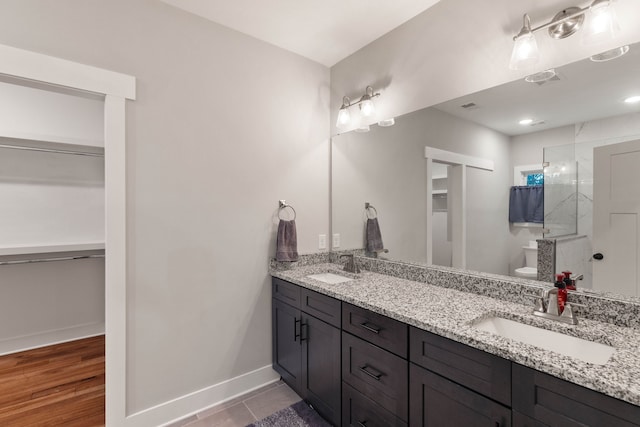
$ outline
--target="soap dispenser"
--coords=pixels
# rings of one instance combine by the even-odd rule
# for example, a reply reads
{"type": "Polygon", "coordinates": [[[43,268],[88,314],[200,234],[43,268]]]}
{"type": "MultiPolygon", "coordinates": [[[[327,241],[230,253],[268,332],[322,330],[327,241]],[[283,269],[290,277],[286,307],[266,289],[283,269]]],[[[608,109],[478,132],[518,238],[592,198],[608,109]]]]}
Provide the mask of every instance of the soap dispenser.
{"type": "Polygon", "coordinates": [[[567,292],[566,285],[564,281],[565,274],[556,274],[556,281],[554,286],[558,288],[557,299],[558,297],[558,314],[562,314],[564,310],[567,299],[567,292]]]}
{"type": "Polygon", "coordinates": [[[563,280],[566,286],[567,291],[568,290],[576,290],[576,287],[575,280],[572,280],[571,277],[572,272],[570,271],[564,271],[561,273],[565,276],[563,280]]]}

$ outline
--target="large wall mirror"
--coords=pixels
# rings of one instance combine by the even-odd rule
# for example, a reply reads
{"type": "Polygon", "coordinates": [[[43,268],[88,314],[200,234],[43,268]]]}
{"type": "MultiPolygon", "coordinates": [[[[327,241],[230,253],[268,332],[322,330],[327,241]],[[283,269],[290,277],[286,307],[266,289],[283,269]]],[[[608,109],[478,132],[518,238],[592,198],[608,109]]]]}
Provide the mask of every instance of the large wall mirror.
{"type": "Polygon", "coordinates": [[[349,132],[332,138],[332,233],[339,234],[339,246],[333,250],[365,249],[367,236],[367,221],[376,216],[384,248],[367,255],[419,264],[434,264],[510,276],[532,278],[530,267],[535,268],[536,239],[556,238],[556,271],[569,270],[584,277],[578,286],[640,298],[638,284],[640,185],[636,170],[640,170],[640,141],[640,116],[640,103],[624,102],[631,96],[640,96],[640,45],[633,45],[625,55],[603,63],[586,59],[531,78],[509,83],[395,118],[394,127],[371,126],[370,132],[349,132]],[[444,160],[429,157],[428,152],[446,152],[444,160]],[[530,201],[524,209],[518,200],[524,198],[530,201]],[[604,259],[593,259],[594,253],[602,254],[604,259]],[[462,161],[451,161],[449,156],[458,156],[462,161]],[[622,271],[623,279],[611,272],[622,271]],[[364,208],[367,202],[375,211],[364,208]]]}

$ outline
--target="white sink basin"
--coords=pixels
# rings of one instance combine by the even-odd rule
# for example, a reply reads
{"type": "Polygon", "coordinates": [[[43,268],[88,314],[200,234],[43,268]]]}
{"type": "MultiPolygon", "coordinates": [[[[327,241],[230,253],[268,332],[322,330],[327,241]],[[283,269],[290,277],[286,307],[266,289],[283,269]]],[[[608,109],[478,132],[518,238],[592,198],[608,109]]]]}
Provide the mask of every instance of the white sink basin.
{"type": "Polygon", "coordinates": [[[326,272],[328,273],[324,273],[309,275],[306,277],[313,279],[329,284],[337,284],[346,282],[354,280],[354,279],[336,274],[326,272]]]}
{"type": "Polygon", "coordinates": [[[498,317],[491,317],[478,322],[472,326],[476,328],[485,331],[507,338],[515,340],[571,357],[590,363],[600,365],[605,365],[615,351],[615,348],[604,344],[594,342],[552,331],[540,328],[515,321],[498,317]]]}

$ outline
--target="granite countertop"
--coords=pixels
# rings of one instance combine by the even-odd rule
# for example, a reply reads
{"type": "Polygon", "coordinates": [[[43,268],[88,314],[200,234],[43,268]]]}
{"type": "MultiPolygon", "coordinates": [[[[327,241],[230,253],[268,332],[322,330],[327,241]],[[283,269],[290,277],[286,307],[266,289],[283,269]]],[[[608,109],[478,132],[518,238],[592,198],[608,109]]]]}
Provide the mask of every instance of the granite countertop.
{"type": "Polygon", "coordinates": [[[579,325],[569,325],[532,316],[533,303],[529,306],[507,302],[493,298],[371,272],[364,271],[356,276],[343,272],[338,264],[317,264],[287,270],[270,272],[273,276],[389,317],[419,328],[569,381],[636,405],[640,405],[640,329],[621,327],[607,323],[579,318],[579,325]],[[597,342],[613,346],[617,350],[605,365],[596,365],[476,329],[472,324],[490,316],[498,316],[597,342]],[[354,280],[338,284],[327,284],[306,276],[324,272],[330,272],[354,278],[354,280]]]}

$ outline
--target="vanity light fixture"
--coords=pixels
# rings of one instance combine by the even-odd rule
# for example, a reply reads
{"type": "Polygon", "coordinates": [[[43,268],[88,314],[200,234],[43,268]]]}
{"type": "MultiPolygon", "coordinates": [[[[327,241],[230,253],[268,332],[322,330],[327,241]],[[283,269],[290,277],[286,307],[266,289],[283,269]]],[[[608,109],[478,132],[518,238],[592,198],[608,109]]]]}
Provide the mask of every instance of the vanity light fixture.
{"type": "Polygon", "coordinates": [[[570,36],[582,28],[586,20],[584,32],[583,43],[587,44],[598,43],[611,39],[619,29],[612,6],[612,0],[593,0],[589,6],[583,8],[577,7],[571,7],[564,9],[556,14],[551,21],[536,27],[532,29],[529,14],[523,15],[523,26],[519,33],[513,38],[514,42],[509,68],[513,70],[527,69],[537,63],[539,56],[537,43],[534,32],[544,29],[548,29],[548,34],[555,39],[562,39],[570,36]]]}
{"type": "Polygon", "coordinates": [[[372,99],[376,97],[381,93],[374,93],[372,86],[367,86],[364,93],[358,101],[352,103],[349,97],[345,96],[343,98],[342,105],[338,113],[338,117],[336,127],[340,129],[346,128],[351,122],[352,117],[349,108],[358,104],[360,113],[359,114],[360,118],[371,118],[375,113],[375,106],[372,99]]]}
{"type": "Polygon", "coordinates": [[[624,102],[628,104],[632,104],[639,103],[640,101],[640,95],[635,95],[637,96],[632,96],[625,99],[624,102]]]}

